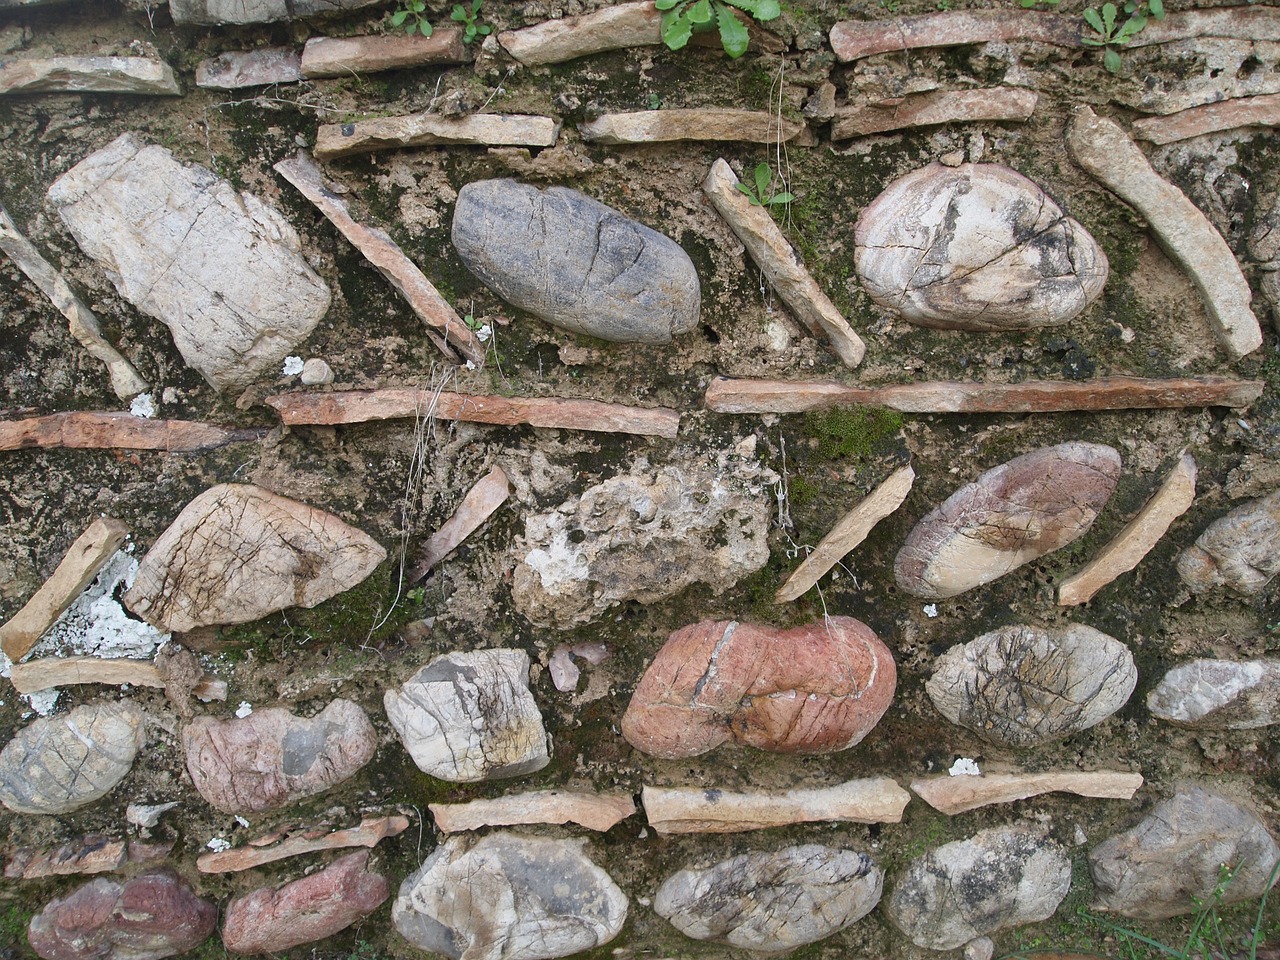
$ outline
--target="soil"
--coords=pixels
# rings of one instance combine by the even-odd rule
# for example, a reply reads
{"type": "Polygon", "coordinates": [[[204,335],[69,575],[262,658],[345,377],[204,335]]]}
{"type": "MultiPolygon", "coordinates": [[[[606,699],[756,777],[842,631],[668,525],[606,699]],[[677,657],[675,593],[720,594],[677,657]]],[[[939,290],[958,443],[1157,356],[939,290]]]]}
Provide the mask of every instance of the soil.
{"type": "MultiPolygon", "coordinates": [[[[202,802],[183,767],[179,710],[159,691],[129,690],[151,717],[147,747],[129,777],[103,801],[61,818],[0,814],[0,833],[11,846],[55,845],[83,832],[123,833],[125,804],[182,801],[151,833],[178,838],[171,862],[204,895],[220,899],[302,875],[313,857],[228,876],[200,876],[194,861],[215,836],[238,842],[288,823],[348,825],[368,810],[409,812],[415,825],[373,853],[395,886],[437,843],[425,805],[562,785],[637,791],[643,783],[774,789],[885,774],[903,782],[964,757],[1040,770],[1070,768],[1140,770],[1148,782],[1132,803],[1051,796],[945,818],[915,799],[900,825],[822,825],[734,836],[656,837],[637,815],[590,842],[590,853],[633,898],[624,933],[589,957],[746,956],[683,938],[649,909],[656,886],[679,867],[806,841],[848,846],[874,855],[890,876],[925,849],[996,824],[1033,819],[1074,853],[1074,886],[1053,919],[995,935],[997,955],[1035,947],[1122,953],[1112,933],[1078,912],[1091,901],[1086,852],[1183,783],[1202,783],[1254,806],[1275,832],[1280,823],[1280,750],[1267,730],[1226,735],[1182,731],[1149,716],[1144,697],[1170,666],[1192,656],[1258,657],[1280,651],[1280,610],[1274,586],[1260,597],[1189,596],[1172,570],[1178,552],[1232,505],[1275,488],[1280,450],[1280,360],[1270,324],[1263,349],[1231,365],[1217,346],[1195,288],[1157,247],[1141,218],[1072,163],[1063,147],[1066,118],[1079,102],[1126,121],[1137,90],[1177,89],[1180,74],[1149,47],[1112,76],[1096,51],[1002,44],[885,55],[837,66],[825,36],[836,20],[935,12],[934,0],[797,0],[772,27],[790,46],[729,61],[715,46],[620,50],[548,68],[515,69],[493,54],[465,67],[416,69],[225,94],[194,87],[195,65],[218,52],[389,30],[389,6],[333,20],[248,27],[176,28],[164,8],[138,10],[100,1],[0,12],[0,33],[19,55],[156,53],[175,66],[187,93],[181,98],[51,94],[0,99],[0,198],[28,237],[79,287],[108,335],[152,384],[160,416],[274,428],[265,439],[192,456],[126,451],[23,450],[4,454],[0,478],[0,619],[17,612],[96,515],[126,520],[141,553],[195,495],[216,482],[252,482],[330,511],[380,540],[393,556],[361,586],[323,605],[181,638],[231,690],[226,703],[193,707],[226,718],[241,701],[313,713],[338,694],[366,707],[383,742],[374,762],[341,787],[245,827],[202,802]],[[327,359],[341,388],[442,383],[466,391],[601,399],[684,410],[677,441],[447,423],[282,430],[261,397],[299,384],[282,374],[238,396],[220,396],[182,362],[165,328],[124,301],[43,202],[49,184],[86,155],[131,129],[278,207],[298,227],[308,259],[334,290],[331,311],[297,353],[327,359]],[[1113,269],[1103,297],[1069,326],[1032,332],[979,334],[921,329],[883,314],[859,289],[853,270],[853,221],[890,180],[948,154],[1010,165],[1039,184],[1101,242],[1113,269]],[[760,458],[782,477],[768,566],[718,597],[695,587],[664,603],[625,605],[591,626],[560,634],[530,625],[512,609],[509,586],[523,518],[647,458],[655,464],[716,455],[753,435],[760,458]],[[701,618],[736,618],[789,626],[829,613],[864,619],[896,653],[899,695],[880,725],[852,751],[821,757],[781,757],[729,746],[687,761],[655,761],[631,750],[616,726],[642,671],[670,631],[701,618]],[[693,257],[704,286],[700,329],[666,347],[633,348],[565,334],[502,303],[463,268],[448,241],[453,202],[465,182],[508,174],[539,185],[568,184],[671,236],[693,257]],[[982,470],[1041,446],[1075,439],[1113,444],[1125,459],[1118,491],[1085,538],[994,583],[928,609],[893,585],[892,559],[914,522],[982,470]],[[923,691],[935,657],[949,647],[1009,623],[1087,623],[1129,644],[1141,675],[1128,706],[1092,730],[1032,751],[994,748],[940,718],[923,691]],[[497,331],[488,363],[476,370],[445,368],[409,307],[270,165],[313,141],[318,122],[483,105],[487,111],[549,113],[566,121],[558,147],[537,151],[456,147],[387,152],[328,164],[357,217],[386,229],[455,306],[497,331]],[[1253,409],[1028,416],[902,416],[863,411],[786,417],[711,415],[700,396],[715,374],[874,383],[946,378],[992,380],[1215,373],[1266,378],[1267,391],[1253,409]],[[518,782],[448,785],[418,772],[386,723],[381,693],[445,650],[520,647],[535,661],[531,685],[555,744],[551,766],[518,782]],[[711,105],[777,109],[792,117],[827,78],[845,96],[1017,81],[1042,95],[1031,123],[944,126],[833,143],[823,123],[811,147],[692,143],[610,148],[582,143],[574,124],[606,111],[711,105]],[[716,156],[743,170],[768,160],[797,199],[777,215],[814,275],[867,343],[866,362],[850,372],[790,318],[699,188],[716,156]],[[1080,609],[1057,609],[1053,589],[1117,533],[1186,448],[1199,462],[1199,497],[1147,559],[1080,609]],[[830,577],[794,605],[774,606],[772,594],[843,512],[907,460],[919,475],[910,498],[830,577]],[[494,463],[514,481],[509,503],[416,590],[400,582],[400,567],[494,463]],[[612,658],[584,669],[580,694],[557,692],[545,664],[559,643],[607,642],[612,658]]],[[[65,321],[8,260],[0,260],[0,387],[5,415],[120,408],[102,367],[70,337],[65,321]]],[[[1280,167],[1280,142],[1256,129],[1155,149],[1151,160],[1219,225],[1259,290],[1244,242],[1280,167]]],[[[388,904],[355,928],[286,956],[369,960],[422,956],[391,928],[388,904]]],[[[0,884],[0,957],[32,957],[23,933],[31,913],[80,878],[0,884]]],[[[794,957],[922,957],[878,912],[794,957]]],[[[572,0],[511,5],[488,0],[483,18],[504,29],[606,5],[572,0]]],[[[13,692],[0,695],[0,737],[7,739],[33,715],[13,692]]],[[[1182,943],[1186,921],[1134,926],[1165,942],[1182,943]]],[[[63,691],[60,709],[117,693],[82,686],[63,691]]],[[[1227,910],[1235,933],[1252,928],[1255,906],[1227,910]]],[[[1272,904],[1262,919],[1269,937],[1280,937],[1280,915],[1272,904]]],[[[446,23],[449,5],[429,0],[432,22],[446,23]]],[[[216,937],[190,956],[223,957],[216,937]]]]}

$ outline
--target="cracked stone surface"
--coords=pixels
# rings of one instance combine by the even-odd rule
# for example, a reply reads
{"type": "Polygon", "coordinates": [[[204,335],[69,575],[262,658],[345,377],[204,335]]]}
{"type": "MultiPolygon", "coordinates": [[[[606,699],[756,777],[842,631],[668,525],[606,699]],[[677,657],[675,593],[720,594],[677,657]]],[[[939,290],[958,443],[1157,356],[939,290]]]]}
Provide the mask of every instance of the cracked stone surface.
{"type": "Polygon", "coordinates": [[[1126,704],[1137,682],[1137,669],[1126,645],[1086,625],[1071,625],[1056,630],[1015,624],[983,635],[966,644],[955,645],[939,658],[925,689],[937,709],[950,721],[970,729],[991,743],[1026,748],[1060,739],[1098,724],[1126,704]]]}
{"type": "Polygon", "coordinates": [[[884,872],[871,857],[859,852],[806,843],[772,852],[753,852],[724,860],[705,869],[685,868],[671,876],[657,890],[653,909],[687,936],[761,952],[783,952],[820,940],[857,922],[878,904],[882,892],[884,872]]]}
{"type": "Polygon", "coordinates": [[[889,920],[918,946],[936,950],[953,950],[980,936],[1052,916],[1071,885],[1071,861],[1062,848],[1031,827],[1016,825],[983,830],[969,839],[948,843],[910,862],[887,901],[885,913],[889,920]]]}
{"type": "Polygon", "coordinates": [[[98,877],[67,896],[50,901],[30,922],[28,937],[32,948],[44,960],[155,960],[185,953],[202,943],[216,928],[217,905],[196,896],[182,879],[169,870],[159,870],[124,881],[98,877]]]}
{"type": "Polygon", "coordinates": [[[470,182],[459,191],[452,227],[452,241],[465,266],[503,299],[562,329],[615,342],[665,343],[696,328],[700,307],[700,283],[695,267],[686,253],[673,240],[576,191],[562,186],[542,190],[507,179],[470,182]]]}
{"type": "Polygon", "coordinates": [[[1267,496],[1242,505],[1210,524],[1191,546],[1184,551],[1176,563],[1179,576],[1194,593],[1202,593],[1221,586],[1249,597],[1261,593],[1280,569],[1280,489],[1267,496]]]}
{"type": "Polygon", "coordinates": [[[299,717],[283,708],[260,709],[243,718],[219,720],[206,716],[198,717],[183,728],[183,743],[188,771],[199,793],[216,809],[233,814],[276,809],[326,790],[353,775],[371,759],[377,747],[377,735],[365,712],[353,702],[337,698],[311,719],[299,717]]]}
{"type": "Polygon", "coordinates": [[[61,814],[73,811],[105,796],[129,773],[135,758],[145,741],[145,711],[131,700],[83,705],[65,714],[36,720],[13,737],[0,752],[0,802],[17,813],[61,814]]]}
{"type": "Polygon", "coordinates": [[[1064,324],[1082,313],[1101,293],[1109,272],[1106,256],[1085,228],[1064,213],[1035,183],[1007,167],[991,164],[965,164],[952,168],[935,162],[890,184],[861,214],[855,227],[855,266],[867,292],[876,303],[915,324],[937,328],[982,331],[1037,328],[1064,324]]]}
{"type": "Polygon", "coordinates": [[[606,872],[587,858],[585,840],[547,839],[497,832],[479,839],[469,836],[451,836],[402,884],[392,908],[392,922],[403,937],[418,948],[459,960],[539,960],[566,956],[607,943],[619,933],[629,911],[627,898],[606,872]]]}
{"type": "Polygon", "coordinates": [[[164,630],[186,632],[203,626],[245,623],[292,606],[312,607],[362,582],[386,557],[386,551],[368,535],[325,512],[252,485],[217,484],[192,500],[148,551],[124,600],[130,611],[164,630]]]}
{"type": "Polygon", "coordinates": [[[1096,908],[1140,919],[1160,919],[1195,912],[1197,899],[1210,903],[1224,863],[1236,871],[1223,893],[1224,904],[1256,899],[1268,889],[1268,881],[1280,855],[1280,851],[1258,815],[1220,796],[1195,787],[1161,802],[1136,826],[1101,843],[1090,853],[1089,864],[1097,892],[1096,908]]]}
{"type": "Polygon", "coordinates": [[[1170,669],[1147,697],[1146,704],[1153,715],[1176,724],[1193,728],[1227,730],[1256,729],[1280,722],[1280,660],[1231,661],[1215,659],[1197,659],[1170,669]]]}
{"type": "Polygon", "coordinates": [[[639,751],[666,759],[700,755],[730,740],[777,752],[809,754],[836,752],[854,746],[868,734],[892,703],[896,685],[896,667],[892,654],[867,625],[851,617],[833,617],[786,631],[733,621],[705,621],[677,630],[665,643],[641,679],[620,725],[624,736],[639,751]]]}
{"type": "Polygon", "coordinates": [[[551,511],[526,517],[524,535],[516,540],[512,598],[517,611],[536,625],[566,629],[598,619],[609,608],[628,599],[648,603],[674,596],[695,582],[708,585],[717,595],[760,568],[769,560],[767,539],[771,512],[766,486],[777,477],[754,461],[708,465],[704,453],[699,458],[654,469],[643,457],[627,473],[595,485],[551,511]]]}
{"type": "Polygon", "coordinates": [[[48,197],[84,252],[104,270],[122,296],[144,313],[166,323],[184,360],[218,390],[238,390],[279,366],[285,356],[310,334],[329,308],[330,290],[303,259],[297,234],[281,213],[202,167],[181,165],[166,148],[145,145],[136,134],[124,134],[62,175],[48,190],[48,197]]]}
{"type": "Polygon", "coordinates": [[[468,652],[454,652],[435,658],[400,687],[386,692],[383,700],[389,721],[417,766],[432,777],[455,782],[470,782],[518,776],[542,769],[549,761],[547,737],[538,708],[528,687],[529,657],[523,650],[491,649],[468,652]]]}
{"type": "Polygon", "coordinates": [[[989,470],[956,492],[915,526],[895,559],[894,574],[900,589],[924,599],[947,599],[994,580],[1039,557],[1066,546],[1087,532],[1114,490],[1120,474],[1121,457],[1112,447],[1094,443],[1070,442],[1033,451],[989,470]]]}

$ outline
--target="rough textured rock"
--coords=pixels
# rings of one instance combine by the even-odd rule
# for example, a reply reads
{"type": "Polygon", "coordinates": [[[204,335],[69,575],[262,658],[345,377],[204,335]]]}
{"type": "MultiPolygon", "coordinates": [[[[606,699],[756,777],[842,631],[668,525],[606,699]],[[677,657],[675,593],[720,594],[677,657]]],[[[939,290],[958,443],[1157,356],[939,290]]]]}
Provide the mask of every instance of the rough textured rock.
{"type": "Polygon", "coordinates": [[[666,759],[700,755],[730,740],[777,752],[809,754],[834,752],[852,747],[868,734],[891,704],[896,686],[896,667],[891,653],[868,626],[852,617],[834,617],[788,630],[724,621],[705,621],[674,631],[645,672],[621,721],[622,734],[639,751],[666,759]]]}
{"type": "Polygon", "coordinates": [[[1059,739],[1096,725],[1125,704],[1136,686],[1137,670],[1126,645],[1088,626],[1075,625],[1053,630],[1015,624],[983,635],[966,644],[956,645],[939,657],[926,689],[936,708],[949,720],[973,731],[990,742],[1023,748],[1059,739]]]}
{"type": "Polygon", "coordinates": [[[550,20],[519,30],[500,33],[497,39],[512,56],[527,66],[558,63],[599,52],[620,48],[661,44],[661,12],[645,0],[637,2],[618,4],[581,16],[550,20]]]}
{"type": "Polygon", "coordinates": [[[141,57],[79,57],[65,56],[45,59],[6,59],[0,63],[0,94],[20,94],[66,92],[115,93],[178,96],[182,93],[172,68],[163,61],[141,57]]]}
{"type": "Polygon", "coordinates": [[[284,357],[311,332],[329,308],[330,291],[301,256],[298,236],[283,215],[200,166],[182,166],[166,148],[145,145],[134,134],[125,134],[80,162],[52,185],[47,195],[85,253],[100,265],[127,301],[167,325],[184,360],[219,390],[242,389],[262,374],[278,368],[284,357]]]}
{"type": "Polygon", "coordinates": [[[27,936],[32,947],[43,960],[157,960],[187,952],[202,943],[215,929],[218,913],[215,904],[197,897],[183,881],[171,871],[154,871],[123,882],[104,878],[94,879],[67,896],[53,900],[31,920],[27,936]]]}
{"type": "Polygon", "coordinates": [[[195,82],[197,86],[204,88],[228,90],[282,83],[295,83],[302,79],[301,58],[297,51],[291,48],[265,48],[249,51],[229,51],[202,62],[197,66],[195,82]]]}
{"type": "Polygon", "coordinates": [[[134,758],[145,742],[144,711],[131,700],[84,705],[58,716],[39,719],[17,733],[0,752],[0,803],[19,813],[58,814],[71,812],[108,794],[130,771],[134,758]]]}
{"type": "Polygon", "coordinates": [[[409,35],[382,35],[347,37],[313,37],[306,42],[301,61],[301,73],[308,78],[337,77],[438,63],[463,63],[467,57],[461,30],[455,27],[439,27],[428,37],[409,35]]]}
{"type": "Polygon", "coordinates": [[[129,864],[158,864],[167,858],[174,845],[174,840],[149,843],[137,840],[113,840],[101,834],[78,836],[54,849],[45,849],[25,847],[6,851],[8,855],[3,875],[8,879],[34,879],[52,876],[81,875],[119,871],[129,864]]]}
{"type": "Polygon", "coordinates": [[[377,746],[377,736],[366,714],[353,702],[337,698],[311,719],[299,717],[282,708],[260,709],[245,717],[219,721],[207,716],[197,717],[182,730],[188,770],[198,791],[212,805],[223,812],[235,814],[276,809],[305,797],[320,793],[352,776],[372,758],[377,746]]]}
{"type": "Polygon", "coordinates": [[[898,586],[912,595],[930,599],[949,598],[998,578],[1039,557],[1067,545],[1087,531],[1115,488],[1122,463],[1116,450],[1100,444],[1072,442],[1033,451],[983,473],[977,480],[960,489],[915,526],[897,556],[894,571],[898,586]]]}
{"type": "Polygon", "coordinates": [[[411,115],[384,117],[352,122],[321,125],[316,136],[315,157],[326,160],[380,150],[429,145],[470,145],[548,147],[556,143],[561,123],[549,117],[513,114],[471,114],[456,118],[428,112],[411,115]]]}
{"type": "Polygon", "coordinates": [[[697,327],[701,287],[692,261],[674,241],[575,190],[555,186],[544,191],[509,179],[470,182],[459,191],[452,227],[452,241],[466,267],[505,300],[563,329],[616,342],[664,343],[697,327]]]}
{"type": "Polygon", "coordinates": [[[230,901],[226,908],[222,934],[223,945],[231,952],[245,954],[272,954],[329,937],[371,913],[389,897],[389,886],[384,876],[367,870],[368,851],[359,851],[339,858],[320,871],[278,888],[267,887],[230,901]]]}
{"type": "Polygon", "coordinates": [[[218,484],[193,499],[147,552],[124,600],[129,609],[147,621],[166,630],[184,632],[204,626],[245,623],[291,606],[313,607],[361,582],[386,558],[386,551],[374,540],[331,514],[251,485],[218,484]]]}
{"type": "Polygon", "coordinates": [[[199,25],[263,23],[329,14],[337,14],[371,5],[377,0],[170,0],[170,11],[175,23],[199,25]]]}
{"type": "Polygon", "coordinates": [[[1184,726],[1203,729],[1256,729],[1280,722],[1280,660],[1258,660],[1238,662],[1212,659],[1198,659],[1172,668],[1146,697],[1147,708],[1157,717],[1184,726]]]}
{"type": "Polygon", "coordinates": [[[782,118],[773,112],[715,108],[675,108],[624,113],[606,113],[578,127],[584,140],[610,145],[683,141],[737,141],[769,144],[792,140],[806,128],[804,123],[782,118]]]}
{"type": "Polygon", "coordinates": [[[1280,569],[1280,489],[1266,496],[1238,507],[1209,525],[1191,547],[1187,548],[1178,559],[1177,568],[1180,577],[1194,593],[1201,593],[1223,585],[1240,594],[1251,596],[1261,593],[1280,569]]]}
{"type": "Polygon", "coordinates": [[[761,952],[782,952],[817,941],[849,926],[870,912],[881,899],[884,871],[866,854],[808,843],[768,853],[754,852],[725,860],[705,869],[683,869],[667,879],[656,892],[653,909],[687,936],[761,952]]]}
{"type": "Polygon", "coordinates": [[[383,701],[391,724],[419,768],[434,777],[455,782],[468,782],[518,776],[542,769],[549,761],[547,738],[541,716],[528,686],[529,658],[522,650],[493,649],[468,652],[456,652],[437,657],[406,681],[399,690],[387,690],[383,701]]]}
{"type": "Polygon", "coordinates": [[[627,599],[647,603],[673,596],[694,583],[704,583],[718,594],[767,563],[770,508],[764,489],[772,474],[753,461],[713,467],[705,464],[705,453],[699,459],[655,469],[641,458],[628,473],[597,484],[549,512],[527,516],[524,535],[515,544],[516,565],[511,593],[516,610],[535,624],[564,629],[599,618],[606,609],[627,599]]]}
{"type": "Polygon", "coordinates": [[[886,903],[886,917],[918,946],[936,950],[954,949],[979,936],[1051,917],[1071,886],[1071,860],[1059,846],[1027,826],[1009,826],[984,830],[969,839],[946,844],[911,862],[886,903]]]}
{"type": "Polygon", "coordinates": [[[835,109],[831,136],[834,141],[907,128],[961,122],[993,121],[1006,122],[1025,121],[1031,117],[1039,97],[1034,91],[1005,87],[984,89],[934,91],[851,107],[835,109]]]}
{"type": "Polygon", "coordinates": [[[1078,316],[1100,295],[1108,275],[1107,257],[1086,230],[1063,212],[1036,184],[1009,168],[990,164],[966,164],[952,168],[935,162],[890,184],[861,214],[855,228],[855,266],[867,292],[875,302],[911,322],[929,327],[983,331],[1058,326],[1078,316]]]}
{"type": "Polygon", "coordinates": [[[1254,126],[1273,127],[1280,125],[1280,94],[1269,94],[1229,100],[1187,109],[1167,117],[1142,118],[1132,124],[1134,137],[1160,145],[1235,128],[1254,126]]]}
{"type": "Polygon", "coordinates": [[[607,943],[620,932],[628,911],[627,898],[608,875],[585,855],[585,841],[544,839],[497,832],[476,840],[468,836],[450,836],[401,886],[391,912],[394,926],[413,946],[457,960],[537,960],[566,956],[607,943]]]}
{"type": "Polygon", "coordinates": [[[846,62],[882,53],[914,49],[985,43],[995,41],[1027,41],[1070,47],[1080,47],[1080,30],[1078,21],[1069,15],[1029,10],[992,9],[949,11],[875,21],[849,20],[836,22],[830,30],[830,42],[838,60],[846,62]]]}
{"type": "Polygon", "coordinates": [[[911,789],[931,806],[949,816],[997,803],[1007,803],[1051,792],[1065,792],[1088,797],[1130,799],[1143,782],[1142,774],[1111,771],[1084,772],[1065,771],[1028,773],[985,773],[981,775],[944,775],[912,780],[911,789]]]}
{"type": "Polygon", "coordinates": [[[428,805],[438,829],[446,834],[485,827],[521,824],[560,824],[572,822],[592,830],[605,832],[637,811],[630,794],[607,795],[581,791],[547,790],[507,795],[499,798],[474,800],[464,803],[434,803],[428,805]]]}
{"type": "Polygon", "coordinates": [[[649,824],[658,834],[693,833],[727,833],[748,831],[808,822],[833,821],[864,823],[898,823],[911,796],[890,777],[873,777],[848,781],[834,786],[769,793],[762,792],[736,793],[713,788],[693,787],[668,788],[645,786],[642,791],[642,801],[649,824]]]}
{"type": "Polygon", "coordinates": [[[1223,893],[1224,904],[1255,899],[1268,889],[1268,880],[1280,856],[1280,850],[1256,814],[1201,788],[1192,788],[1158,804],[1140,823],[1096,846],[1088,858],[1098,897],[1095,907],[1138,919],[1160,919],[1194,912],[1197,900],[1210,903],[1224,863],[1236,871],[1223,893]]]}
{"type": "Polygon", "coordinates": [[[410,822],[404,815],[364,818],[358,826],[324,833],[323,827],[303,826],[286,833],[280,829],[251,840],[243,846],[232,849],[202,854],[197,861],[197,867],[203,873],[221,873],[247,870],[283,859],[315,852],[358,846],[374,848],[382,839],[396,836],[408,829],[410,822]]]}

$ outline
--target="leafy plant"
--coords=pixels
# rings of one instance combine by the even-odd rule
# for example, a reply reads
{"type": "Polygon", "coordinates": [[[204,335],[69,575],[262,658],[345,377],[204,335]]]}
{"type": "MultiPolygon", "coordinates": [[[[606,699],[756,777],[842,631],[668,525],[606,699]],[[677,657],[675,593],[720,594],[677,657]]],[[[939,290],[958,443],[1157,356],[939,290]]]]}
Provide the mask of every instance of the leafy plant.
{"type": "Polygon", "coordinates": [[[469,7],[463,4],[455,4],[452,8],[451,19],[464,25],[463,41],[467,44],[471,43],[479,36],[488,36],[492,30],[491,25],[480,23],[480,11],[484,0],[472,0],[469,7]]]}
{"type": "Polygon", "coordinates": [[[678,50],[686,45],[695,31],[709,28],[713,19],[718,27],[723,48],[728,56],[736,59],[745,53],[749,44],[749,36],[746,26],[735,16],[733,8],[743,10],[761,23],[777,18],[782,13],[778,0],[656,0],[656,7],[663,12],[661,31],[662,39],[669,49],[678,50]]]}
{"type": "Polygon", "coordinates": [[[749,198],[751,205],[769,207],[788,204],[794,200],[794,195],[789,192],[772,193],[771,189],[774,176],[767,162],[762,162],[756,166],[753,173],[754,187],[740,182],[737,186],[739,191],[749,198]]]}
{"type": "Polygon", "coordinates": [[[1127,0],[1122,8],[1127,17],[1121,23],[1120,18],[1121,11],[1114,3],[1106,2],[1099,8],[1087,8],[1083,14],[1086,23],[1094,31],[1093,35],[1081,36],[1081,42],[1087,45],[1105,48],[1104,65],[1110,73],[1118,73],[1122,63],[1117,47],[1127,45],[1148,24],[1148,16],[1161,20],[1165,15],[1163,0],[1127,0]]]}
{"type": "Polygon", "coordinates": [[[426,5],[425,0],[400,0],[399,8],[391,15],[391,23],[394,27],[403,29],[407,35],[412,35],[416,32],[425,37],[431,37],[433,30],[432,26],[426,16],[426,5]]]}

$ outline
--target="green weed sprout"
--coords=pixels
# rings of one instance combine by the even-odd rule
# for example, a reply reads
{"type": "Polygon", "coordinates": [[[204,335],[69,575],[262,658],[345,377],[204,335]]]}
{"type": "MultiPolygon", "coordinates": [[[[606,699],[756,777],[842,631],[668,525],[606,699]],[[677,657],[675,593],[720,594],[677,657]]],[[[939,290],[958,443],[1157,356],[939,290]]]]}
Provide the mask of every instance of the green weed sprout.
{"type": "Polygon", "coordinates": [[[794,200],[794,196],[791,192],[769,193],[774,176],[767,162],[762,162],[756,166],[753,173],[754,187],[740,182],[737,186],[739,191],[748,197],[752,205],[767,207],[789,204],[794,200]]]}
{"type": "Polygon", "coordinates": [[[1127,0],[1123,7],[1126,18],[1123,22],[1119,21],[1120,9],[1113,3],[1105,3],[1099,9],[1089,8],[1082,13],[1088,26],[1094,31],[1092,35],[1083,35],[1080,40],[1086,45],[1105,48],[1104,65],[1109,72],[1115,73],[1120,70],[1122,63],[1117,47],[1127,45],[1148,24],[1148,15],[1158,20],[1163,19],[1165,15],[1163,0],[1127,0]]]}
{"type": "Polygon", "coordinates": [[[433,30],[432,26],[426,16],[426,5],[425,0],[400,0],[400,5],[390,18],[392,26],[403,29],[407,35],[413,35],[416,31],[424,37],[431,37],[433,30]]]}
{"type": "Polygon", "coordinates": [[[778,0],[656,0],[656,7],[663,12],[661,31],[663,41],[672,51],[685,47],[694,31],[708,28],[714,19],[718,27],[723,48],[728,56],[736,59],[745,53],[749,44],[748,30],[736,17],[732,8],[743,10],[762,23],[780,17],[781,10],[778,0]]]}
{"type": "Polygon", "coordinates": [[[470,45],[478,36],[488,36],[493,29],[490,25],[481,23],[479,14],[484,0],[472,0],[469,7],[463,4],[455,4],[452,8],[451,19],[464,25],[463,42],[470,45]]]}

